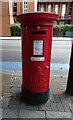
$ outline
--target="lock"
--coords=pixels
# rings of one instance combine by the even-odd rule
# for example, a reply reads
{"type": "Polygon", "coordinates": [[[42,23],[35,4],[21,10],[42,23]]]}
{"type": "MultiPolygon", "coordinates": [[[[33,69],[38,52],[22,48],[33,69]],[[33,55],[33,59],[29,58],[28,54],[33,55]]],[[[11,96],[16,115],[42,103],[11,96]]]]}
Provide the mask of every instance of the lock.
{"type": "Polygon", "coordinates": [[[49,69],[49,66],[45,66],[44,69],[49,69]]]}

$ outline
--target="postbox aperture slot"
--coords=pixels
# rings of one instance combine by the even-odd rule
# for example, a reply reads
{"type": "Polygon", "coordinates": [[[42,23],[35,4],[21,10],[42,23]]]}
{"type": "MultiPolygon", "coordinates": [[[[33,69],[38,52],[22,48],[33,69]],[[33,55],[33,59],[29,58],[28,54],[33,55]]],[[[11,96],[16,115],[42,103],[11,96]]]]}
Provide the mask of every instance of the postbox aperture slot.
{"type": "Polygon", "coordinates": [[[46,31],[31,31],[31,35],[46,35],[46,31]]]}
{"type": "Polygon", "coordinates": [[[43,46],[44,42],[43,40],[33,40],[33,55],[43,55],[43,51],[44,45],[43,46]]]}

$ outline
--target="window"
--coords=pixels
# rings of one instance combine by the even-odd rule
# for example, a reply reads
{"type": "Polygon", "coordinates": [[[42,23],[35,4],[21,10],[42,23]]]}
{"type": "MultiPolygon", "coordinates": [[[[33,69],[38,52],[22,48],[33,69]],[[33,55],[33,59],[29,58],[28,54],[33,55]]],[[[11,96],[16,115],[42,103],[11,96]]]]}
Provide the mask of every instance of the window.
{"type": "Polygon", "coordinates": [[[48,5],[48,12],[51,12],[51,5],[48,5]]]}
{"type": "Polygon", "coordinates": [[[17,14],[17,4],[14,0],[12,3],[13,9],[13,16],[16,16],[17,14]]]}
{"type": "Polygon", "coordinates": [[[65,15],[66,5],[66,4],[63,4],[62,7],[62,17],[63,19],[65,15]]]}
{"type": "Polygon", "coordinates": [[[56,4],[55,7],[55,13],[58,14],[58,4],[56,4]]]}
{"type": "Polygon", "coordinates": [[[44,4],[41,4],[41,12],[44,12],[44,4]]]}
{"type": "Polygon", "coordinates": [[[60,25],[64,25],[64,21],[60,21],[60,25]]]}
{"type": "Polygon", "coordinates": [[[28,3],[26,2],[24,2],[24,12],[28,12],[28,3]]]}
{"type": "Polygon", "coordinates": [[[70,3],[69,8],[69,16],[71,16],[72,8],[72,3],[70,3]]]}

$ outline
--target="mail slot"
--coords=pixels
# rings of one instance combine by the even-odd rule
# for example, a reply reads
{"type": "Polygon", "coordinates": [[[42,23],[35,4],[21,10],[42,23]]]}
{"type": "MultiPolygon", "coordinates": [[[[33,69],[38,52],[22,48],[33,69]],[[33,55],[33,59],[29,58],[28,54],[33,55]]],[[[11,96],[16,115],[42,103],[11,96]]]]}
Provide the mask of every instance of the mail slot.
{"type": "Polygon", "coordinates": [[[44,103],[48,100],[49,96],[49,92],[50,88],[49,84],[50,82],[50,65],[51,53],[52,39],[53,25],[55,20],[58,20],[59,16],[57,14],[41,12],[36,12],[34,13],[28,13],[22,14],[17,16],[17,21],[21,23],[22,41],[22,97],[28,102],[32,104],[39,104],[44,103]]]}
{"type": "Polygon", "coordinates": [[[46,35],[46,31],[31,31],[31,34],[34,35],[46,35]]]}

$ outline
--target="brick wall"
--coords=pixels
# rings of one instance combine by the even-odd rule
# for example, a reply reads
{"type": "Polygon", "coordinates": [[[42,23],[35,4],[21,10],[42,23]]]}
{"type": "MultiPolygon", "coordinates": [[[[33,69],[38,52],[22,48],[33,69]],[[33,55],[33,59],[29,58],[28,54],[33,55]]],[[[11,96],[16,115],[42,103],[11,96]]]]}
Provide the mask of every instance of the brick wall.
{"type": "Polygon", "coordinates": [[[3,20],[1,21],[0,22],[1,26],[2,25],[0,29],[1,29],[0,32],[0,36],[11,36],[9,25],[10,27],[10,23],[11,25],[14,21],[13,22],[12,11],[12,2],[3,2],[1,3],[2,11],[0,15],[0,20],[3,20]]]}
{"type": "Polygon", "coordinates": [[[34,2],[28,2],[28,12],[33,12],[34,10],[34,2]]]}

